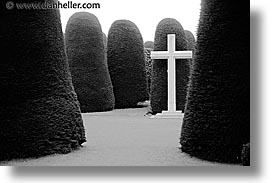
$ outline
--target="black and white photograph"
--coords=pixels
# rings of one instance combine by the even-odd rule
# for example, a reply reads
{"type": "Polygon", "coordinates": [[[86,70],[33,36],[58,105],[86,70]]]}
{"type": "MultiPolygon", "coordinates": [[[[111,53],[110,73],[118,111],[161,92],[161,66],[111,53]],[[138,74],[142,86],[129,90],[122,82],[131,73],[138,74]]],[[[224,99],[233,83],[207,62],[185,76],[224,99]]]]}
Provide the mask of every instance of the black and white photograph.
{"type": "Polygon", "coordinates": [[[249,1],[201,0],[171,0],[167,1],[143,0],[136,1],[124,0],[99,0],[95,1],[83,0],[9,0],[1,2],[1,24],[0,39],[1,43],[0,88],[0,167],[32,167],[152,167],[199,167],[209,169],[215,167],[221,168],[249,170],[256,166],[260,147],[259,126],[260,121],[255,120],[259,106],[258,88],[261,88],[257,73],[260,68],[256,51],[259,47],[255,35],[259,33],[252,28],[259,30],[259,15],[255,11],[251,13],[249,1]]]}
{"type": "Polygon", "coordinates": [[[248,4],[240,3],[237,7],[234,2],[215,0],[185,0],[186,7],[177,6],[178,0],[168,2],[117,1],[106,3],[42,0],[30,2],[7,1],[4,18],[6,23],[1,32],[2,43],[5,51],[1,68],[1,114],[0,155],[1,165],[18,166],[233,166],[250,166],[250,91],[249,19],[248,4]]]}

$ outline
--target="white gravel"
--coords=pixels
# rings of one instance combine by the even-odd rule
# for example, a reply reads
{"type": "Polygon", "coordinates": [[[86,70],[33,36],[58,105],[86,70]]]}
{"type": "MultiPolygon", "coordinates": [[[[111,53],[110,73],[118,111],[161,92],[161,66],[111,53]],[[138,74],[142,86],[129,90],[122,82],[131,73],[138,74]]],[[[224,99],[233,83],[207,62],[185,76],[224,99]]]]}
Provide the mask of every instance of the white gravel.
{"type": "Polygon", "coordinates": [[[139,108],[137,109],[124,109],[98,113],[87,113],[83,114],[84,124],[86,129],[87,141],[80,149],[68,154],[62,155],[52,155],[36,159],[19,160],[15,160],[7,162],[1,162],[0,165],[23,166],[193,166],[224,165],[220,164],[204,161],[191,157],[187,154],[181,152],[179,148],[179,142],[182,120],[178,119],[152,119],[148,116],[143,116],[147,113],[147,108],[139,108]]]}

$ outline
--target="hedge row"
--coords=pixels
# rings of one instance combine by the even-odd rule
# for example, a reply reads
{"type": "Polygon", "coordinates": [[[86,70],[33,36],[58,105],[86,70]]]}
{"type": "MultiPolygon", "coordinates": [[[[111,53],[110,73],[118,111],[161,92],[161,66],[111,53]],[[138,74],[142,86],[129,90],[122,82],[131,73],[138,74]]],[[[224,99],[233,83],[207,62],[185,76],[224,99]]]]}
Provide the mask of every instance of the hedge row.
{"type": "Polygon", "coordinates": [[[145,61],[146,71],[147,82],[148,92],[150,93],[151,80],[152,76],[152,64],[151,53],[152,49],[150,48],[144,48],[145,61]]]}

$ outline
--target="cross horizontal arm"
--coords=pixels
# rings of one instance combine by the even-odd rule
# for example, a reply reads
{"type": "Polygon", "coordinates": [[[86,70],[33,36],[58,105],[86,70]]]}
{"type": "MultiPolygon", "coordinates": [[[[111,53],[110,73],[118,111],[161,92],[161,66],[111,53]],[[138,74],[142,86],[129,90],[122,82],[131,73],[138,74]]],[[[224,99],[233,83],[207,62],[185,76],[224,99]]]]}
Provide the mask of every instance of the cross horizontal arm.
{"type": "Polygon", "coordinates": [[[172,56],[176,59],[188,59],[192,58],[192,51],[176,51],[170,56],[172,56]]]}
{"type": "Polygon", "coordinates": [[[168,59],[170,55],[168,51],[152,51],[151,54],[151,59],[168,59]]]}
{"type": "Polygon", "coordinates": [[[176,51],[172,53],[170,53],[167,51],[152,51],[151,54],[151,59],[168,59],[169,57],[173,57],[175,59],[188,59],[192,58],[192,51],[176,51]]]}

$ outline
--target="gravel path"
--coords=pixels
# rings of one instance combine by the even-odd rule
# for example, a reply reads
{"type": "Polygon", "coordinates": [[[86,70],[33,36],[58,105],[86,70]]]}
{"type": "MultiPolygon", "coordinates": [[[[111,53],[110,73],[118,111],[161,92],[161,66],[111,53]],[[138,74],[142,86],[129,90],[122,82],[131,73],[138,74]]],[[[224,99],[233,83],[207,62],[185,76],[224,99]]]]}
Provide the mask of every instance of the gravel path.
{"type": "Polygon", "coordinates": [[[179,136],[181,128],[182,120],[178,119],[152,119],[148,116],[143,116],[147,112],[147,108],[139,108],[137,109],[124,109],[98,113],[87,113],[83,114],[84,124],[86,129],[87,141],[82,148],[71,153],[63,155],[52,155],[36,159],[18,160],[0,163],[0,165],[25,166],[189,166],[222,165],[192,158],[187,154],[183,153],[179,150],[179,136]]]}

